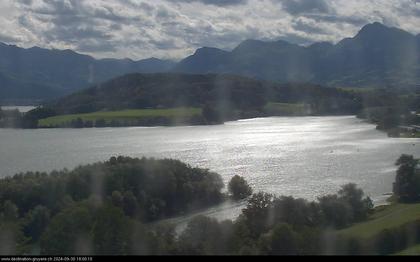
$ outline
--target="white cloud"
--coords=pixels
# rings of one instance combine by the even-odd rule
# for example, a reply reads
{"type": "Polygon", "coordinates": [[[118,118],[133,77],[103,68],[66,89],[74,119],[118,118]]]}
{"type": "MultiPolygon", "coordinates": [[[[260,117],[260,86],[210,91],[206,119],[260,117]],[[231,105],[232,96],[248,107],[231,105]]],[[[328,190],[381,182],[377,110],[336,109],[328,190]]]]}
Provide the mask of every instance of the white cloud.
{"type": "Polygon", "coordinates": [[[353,35],[366,23],[378,21],[390,26],[400,27],[415,34],[420,33],[420,2],[416,0],[286,0],[220,0],[216,1],[202,0],[105,0],[1,0],[0,5],[0,22],[2,26],[0,41],[27,47],[35,45],[50,48],[69,48],[98,57],[129,57],[135,59],[151,57],[170,58],[181,58],[194,52],[197,47],[210,46],[226,49],[233,48],[242,41],[250,38],[268,40],[284,39],[302,44],[318,41],[329,41],[334,42],[353,35]]]}

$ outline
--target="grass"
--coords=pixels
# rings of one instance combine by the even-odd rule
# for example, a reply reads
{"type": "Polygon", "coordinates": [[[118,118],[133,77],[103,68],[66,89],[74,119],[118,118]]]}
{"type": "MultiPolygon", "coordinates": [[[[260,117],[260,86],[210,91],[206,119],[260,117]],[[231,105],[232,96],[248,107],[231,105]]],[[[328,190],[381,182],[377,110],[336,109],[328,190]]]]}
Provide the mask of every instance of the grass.
{"type": "Polygon", "coordinates": [[[417,245],[413,246],[412,246],[404,250],[394,254],[392,255],[403,256],[409,256],[420,255],[420,244],[417,245]]]}
{"type": "Polygon", "coordinates": [[[356,224],[348,228],[338,231],[337,233],[343,236],[351,237],[364,238],[370,238],[376,235],[385,229],[393,228],[401,226],[405,224],[420,219],[420,203],[416,204],[404,204],[396,203],[386,206],[381,206],[376,208],[374,213],[370,217],[368,221],[356,224]]]}
{"type": "Polygon", "coordinates": [[[116,111],[102,111],[90,113],[81,114],[61,115],[47,118],[39,120],[38,127],[49,127],[60,126],[70,122],[79,118],[85,121],[94,121],[102,119],[108,122],[115,120],[118,121],[125,120],[123,121],[129,120],[127,121],[151,117],[183,118],[188,118],[197,115],[201,115],[201,108],[183,108],[179,108],[161,109],[136,109],[116,111]]]}
{"type": "Polygon", "coordinates": [[[338,87],[337,89],[350,92],[359,93],[365,93],[374,91],[378,90],[378,88],[370,87],[361,88],[355,87],[338,87]]]}
{"type": "Polygon", "coordinates": [[[420,138],[420,132],[401,132],[398,137],[401,138],[420,138]]]}
{"type": "Polygon", "coordinates": [[[302,103],[279,103],[269,102],[264,108],[264,110],[268,113],[273,115],[288,116],[298,116],[307,115],[310,113],[308,109],[307,105],[306,105],[302,103]]]}

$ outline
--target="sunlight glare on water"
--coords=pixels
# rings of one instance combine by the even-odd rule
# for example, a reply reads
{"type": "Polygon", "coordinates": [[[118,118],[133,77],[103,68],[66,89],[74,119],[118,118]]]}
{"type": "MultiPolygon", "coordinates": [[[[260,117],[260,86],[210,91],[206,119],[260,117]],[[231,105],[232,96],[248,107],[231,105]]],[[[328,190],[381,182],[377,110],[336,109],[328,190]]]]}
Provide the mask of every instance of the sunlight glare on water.
{"type": "MultiPolygon", "coordinates": [[[[2,170],[1,176],[9,176],[18,172],[31,171],[50,171],[54,169],[72,168],[78,165],[107,160],[110,156],[123,155],[138,157],[175,158],[197,167],[207,168],[221,174],[226,184],[232,176],[237,174],[245,177],[252,186],[255,192],[262,191],[279,195],[291,195],[312,200],[319,196],[336,192],[342,184],[352,182],[357,184],[378,203],[383,202],[392,188],[392,183],[395,177],[395,160],[403,153],[412,154],[420,158],[420,139],[406,139],[388,138],[385,133],[377,131],[374,126],[351,116],[338,117],[272,117],[228,122],[223,125],[207,126],[163,127],[143,128],[145,127],[89,129],[52,129],[22,130],[0,129],[0,163],[2,170]]],[[[230,218],[234,212],[225,207],[220,207],[221,213],[214,209],[207,211],[221,218],[230,218]]],[[[238,214],[242,206],[234,205],[238,214]]]]}

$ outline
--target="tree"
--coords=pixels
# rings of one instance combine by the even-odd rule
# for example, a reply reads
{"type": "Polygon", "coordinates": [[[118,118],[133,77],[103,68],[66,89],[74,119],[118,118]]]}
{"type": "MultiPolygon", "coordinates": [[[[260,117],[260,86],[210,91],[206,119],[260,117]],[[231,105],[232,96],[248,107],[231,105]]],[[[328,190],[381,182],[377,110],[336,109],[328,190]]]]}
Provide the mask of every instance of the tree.
{"type": "Polygon", "coordinates": [[[252,189],[244,178],[240,176],[236,175],[230,180],[228,187],[229,191],[232,195],[232,197],[236,200],[238,200],[246,198],[251,195],[252,195],[252,189]]]}
{"type": "Polygon", "coordinates": [[[414,159],[412,155],[407,155],[403,154],[396,162],[396,165],[399,166],[397,172],[395,181],[393,185],[393,192],[397,197],[399,201],[404,202],[414,202],[420,200],[420,173],[417,168],[418,160],[414,159]]]}
{"type": "Polygon", "coordinates": [[[28,250],[28,238],[25,237],[22,231],[21,225],[15,221],[14,222],[2,221],[0,218],[0,256],[12,256],[21,255],[25,254],[28,250]]]}
{"type": "Polygon", "coordinates": [[[205,119],[206,119],[207,123],[212,124],[216,124],[221,122],[222,121],[220,113],[215,109],[214,110],[214,106],[207,104],[203,106],[202,110],[202,114],[205,119]]]}
{"type": "Polygon", "coordinates": [[[252,196],[248,201],[246,208],[242,210],[242,214],[239,218],[239,220],[243,220],[249,231],[251,237],[256,238],[262,233],[266,231],[269,226],[268,222],[269,222],[268,218],[269,214],[274,198],[271,194],[264,193],[260,192],[261,193],[253,194],[252,196]]]}
{"type": "Polygon", "coordinates": [[[27,213],[24,218],[24,232],[26,236],[31,237],[32,241],[37,242],[40,237],[42,233],[48,225],[50,220],[51,214],[50,210],[47,208],[43,206],[36,206],[36,207],[27,213]]]}
{"type": "Polygon", "coordinates": [[[106,125],[106,121],[103,119],[97,119],[95,122],[95,127],[99,128],[101,127],[105,127],[106,125]]]}
{"type": "Polygon", "coordinates": [[[19,217],[19,212],[18,208],[12,201],[8,200],[6,200],[0,210],[0,219],[4,221],[13,222],[15,222],[19,217]]]}
{"type": "Polygon", "coordinates": [[[93,249],[92,240],[90,233],[93,225],[94,216],[92,207],[84,203],[76,205],[62,211],[53,218],[41,237],[40,246],[41,250],[41,254],[48,255],[84,255],[88,254],[92,255],[94,253],[93,249]]]}
{"type": "Polygon", "coordinates": [[[220,223],[217,220],[203,216],[199,216],[192,219],[188,224],[187,228],[181,235],[179,239],[179,247],[181,254],[196,255],[218,255],[227,254],[228,240],[231,234],[232,225],[220,223]]]}
{"type": "Polygon", "coordinates": [[[80,118],[76,118],[78,119],[74,119],[70,122],[70,126],[73,128],[82,128],[84,127],[84,123],[82,119],[80,118]]]}
{"type": "Polygon", "coordinates": [[[286,224],[280,224],[275,226],[273,230],[267,235],[262,237],[260,247],[263,254],[272,255],[299,255],[298,240],[298,234],[292,229],[290,225],[286,224]]]}
{"type": "Polygon", "coordinates": [[[95,221],[92,225],[92,236],[94,249],[94,253],[98,255],[127,255],[129,251],[130,237],[130,221],[124,214],[122,210],[112,206],[105,206],[97,211],[95,215],[95,221]]]}
{"type": "Polygon", "coordinates": [[[342,186],[338,193],[339,198],[345,201],[351,206],[353,214],[354,221],[361,221],[367,218],[368,215],[373,208],[373,204],[371,199],[369,197],[363,198],[364,194],[363,190],[357,188],[356,184],[350,183],[342,186]]]}
{"type": "Polygon", "coordinates": [[[391,254],[396,252],[397,250],[397,235],[394,229],[383,229],[375,238],[375,247],[377,252],[381,255],[391,254]]]}
{"type": "Polygon", "coordinates": [[[352,208],[349,203],[341,199],[336,195],[328,195],[322,197],[318,199],[320,207],[324,216],[325,221],[326,225],[333,226],[337,228],[342,228],[350,224],[354,219],[352,208]]]}
{"type": "Polygon", "coordinates": [[[123,196],[123,201],[122,206],[125,214],[130,217],[134,217],[136,215],[138,208],[138,203],[137,199],[133,193],[131,192],[133,191],[126,191],[123,196]]]}

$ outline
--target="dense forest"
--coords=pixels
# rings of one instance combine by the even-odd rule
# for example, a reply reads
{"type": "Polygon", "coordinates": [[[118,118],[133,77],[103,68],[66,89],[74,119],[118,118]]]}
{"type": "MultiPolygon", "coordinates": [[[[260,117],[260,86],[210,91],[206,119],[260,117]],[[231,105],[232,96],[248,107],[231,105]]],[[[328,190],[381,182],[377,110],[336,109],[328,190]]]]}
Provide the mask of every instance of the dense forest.
{"type": "Polygon", "coordinates": [[[17,127],[26,128],[49,127],[68,127],[79,128],[84,127],[155,126],[219,124],[225,121],[246,118],[270,116],[347,115],[352,114],[376,124],[379,130],[387,131],[390,136],[418,136],[418,132],[410,133],[400,130],[400,126],[420,125],[420,90],[361,89],[338,89],[306,84],[282,84],[229,75],[143,74],[130,74],[104,83],[45,104],[25,114],[20,114],[16,111],[0,111],[0,127],[17,127]],[[108,115],[114,115],[125,110],[138,110],[135,114],[107,119],[108,115]],[[62,121],[47,125],[42,121],[62,116],[62,121]],[[185,112],[179,112],[183,107],[185,112]]]}
{"type": "MultiPolygon", "coordinates": [[[[62,115],[114,111],[130,109],[167,109],[181,107],[200,108],[203,114],[185,120],[186,123],[197,124],[221,123],[227,120],[274,115],[284,115],[283,111],[267,106],[279,103],[290,104],[300,104],[305,106],[304,115],[355,114],[361,109],[361,102],[356,93],[339,89],[329,88],[307,84],[279,84],[231,75],[217,75],[213,74],[201,75],[173,74],[130,74],[104,83],[45,104],[41,107],[30,112],[16,122],[22,127],[37,127],[38,120],[49,117],[62,115]]],[[[159,125],[163,123],[172,123],[176,120],[164,116],[148,119],[150,125],[159,125]]],[[[87,126],[83,124],[77,126],[70,123],[66,126],[80,127],[87,126]]],[[[140,119],[134,125],[146,125],[140,119]]]]}
{"type": "MultiPolygon", "coordinates": [[[[395,229],[382,232],[371,239],[347,238],[337,234],[338,230],[367,220],[374,211],[372,201],[354,184],[346,184],[335,194],[320,196],[316,202],[285,196],[276,196],[260,192],[252,194],[252,190],[242,177],[234,176],[229,184],[228,194],[222,192],[223,184],[219,175],[199,168],[192,168],[176,160],[135,159],[127,157],[113,157],[107,161],[78,167],[73,170],[56,171],[49,173],[32,173],[20,174],[0,180],[0,227],[2,234],[0,240],[0,254],[51,254],[70,255],[75,254],[152,255],[176,254],[216,255],[225,254],[256,255],[352,254],[389,254],[405,248],[408,244],[407,229],[415,236],[414,243],[420,242],[420,223],[416,221],[395,229]],[[165,223],[149,223],[163,218],[183,214],[219,203],[229,197],[236,200],[247,198],[247,203],[240,216],[234,221],[219,221],[201,216],[194,217],[183,232],[177,232],[173,225],[165,223]]],[[[417,168],[418,161],[411,156],[402,155],[396,163],[399,167],[394,185],[395,201],[415,202],[420,200],[420,186],[411,182],[420,180],[420,174],[417,168]]]]}
{"type": "Polygon", "coordinates": [[[366,119],[371,122],[377,125],[378,130],[386,131],[389,136],[398,137],[420,137],[420,129],[410,127],[420,125],[420,90],[409,92],[386,90],[386,88],[372,91],[363,92],[363,109],[356,115],[360,118],[366,119]]]}
{"type": "Polygon", "coordinates": [[[260,110],[268,102],[278,102],[291,103],[304,102],[313,106],[314,113],[322,113],[322,109],[327,112],[333,109],[347,111],[354,109],[344,107],[354,98],[348,93],[335,89],[329,89],[307,84],[293,84],[283,85],[232,75],[219,75],[213,74],[199,75],[177,74],[130,74],[107,82],[63,98],[51,104],[52,108],[56,110],[56,114],[64,114],[83,113],[104,110],[117,110],[129,108],[170,108],[179,106],[202,107],[209,104],[214,108],[229,113],[234,110],[247,111],[260,110]],[[328,108],[320,108],[323,106],[328,108]]]}

